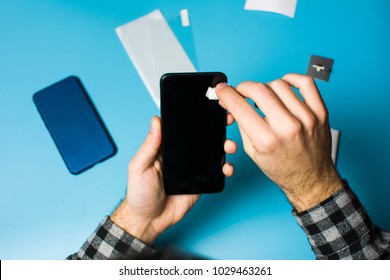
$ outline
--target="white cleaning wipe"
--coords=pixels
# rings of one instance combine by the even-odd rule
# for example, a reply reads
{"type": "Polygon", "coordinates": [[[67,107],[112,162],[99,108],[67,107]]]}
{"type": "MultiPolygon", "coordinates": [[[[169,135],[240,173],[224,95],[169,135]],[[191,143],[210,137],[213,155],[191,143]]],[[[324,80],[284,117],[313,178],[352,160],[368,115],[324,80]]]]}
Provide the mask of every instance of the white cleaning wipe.
{"type": "Polygon", "coordinates": [[[165,19],[159,10],[155,10],[149,14],[116,28],[115,30],[126,51],[149,92],[157,106],[160,107],[160,92],[159,88],[160,78],[164,73],[181,72],[196,72],[195,68],[165,19]]]}
{"type": "Polygon", "coordinates": [[[209,87],[206,93],[206,98],[207,96],[209,100],[219,100],[216,94],[215,88],[213,88],[209,87]]]}

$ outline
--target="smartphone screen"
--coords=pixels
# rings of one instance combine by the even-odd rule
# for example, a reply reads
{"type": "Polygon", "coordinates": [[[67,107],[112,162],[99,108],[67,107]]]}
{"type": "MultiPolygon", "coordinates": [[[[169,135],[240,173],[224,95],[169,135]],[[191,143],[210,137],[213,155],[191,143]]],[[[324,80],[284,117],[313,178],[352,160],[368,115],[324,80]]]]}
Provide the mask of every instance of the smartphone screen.
{"type": "Polygon", "coordinates": [[[222,169],[225,159],[224,144],[226,136],[226,110],[219,105],[218,100],[210,100],[205,96],[209,87],[214,87],[220,82],[228,82],[225,74],[218,72],[211,73],[171,73],[163,75],[160,82],[162,130],[163,139],[162,144],[162,159],[164,186],[167,194],[217,193],[223,190],[225,179],[222,169]]]}
{"type": "Polygon", "coordinates": [[[70,76],[34,94],[33,100],[63,159],[67,167],[72,174],[78,174],[98,163],[114,155],[117,149],[110,135],[93,104],[83,86],[78,78],[74,76],[70,76]]]}

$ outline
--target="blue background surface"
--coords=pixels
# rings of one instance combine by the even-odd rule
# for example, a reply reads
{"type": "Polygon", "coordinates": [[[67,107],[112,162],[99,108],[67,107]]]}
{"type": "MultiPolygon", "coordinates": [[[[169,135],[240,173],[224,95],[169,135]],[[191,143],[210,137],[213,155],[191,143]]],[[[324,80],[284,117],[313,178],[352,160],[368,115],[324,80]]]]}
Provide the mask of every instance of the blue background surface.
{"type": "MultiPolygon", "coordinates": [[[[193,35],[194,46],[199,71],[224,71],[233,86],[244,80],[270,81],[290,72],[305,73],[311,54],[333,58],[335,62],[330,82],[317,82],[329,109],[331,126],[342,131],[337,168],[359,196],[375,223],[384,228],[390,228],[390,189],[388,185],[390,141],[389,117],[390,13],[390,2],[386,0],[323,0],[317,1],[299,0],[294,20],[277,14],[244,10],[244,0],[226,1],[203,0],[159,1],[34,0],[0,0],[0,126],[1,130],[0,165],[0,259],[61,259],[78,249],[104,216],[110,213],[124,195],[127,178],[127,164],[139,147],[148,131],[151,117],[159,113],[115,33],[116,27],[160,8],[166,18],[178,16],[181,8],[189,9],[193,35]],[[66,168],[32,101],[33,93],[69,75],[79,75],[118,146],[118,155],[77,176],[71,175],[66,168]]],[[[228,180],[225,192],[215,195],[204,195],[196,206],[183,220],[160,237],[157,245],[173,244],[183,249],[216,259],[314,259],[313,254],[304,234],[291,214],[291,207],[280,190],[263,175],[240,148],[237,154],[227,158],[236,165],[236,175],[228,180]]],[[[228,128],[228,137],[240,142],[237,125],[228,128]]]]}

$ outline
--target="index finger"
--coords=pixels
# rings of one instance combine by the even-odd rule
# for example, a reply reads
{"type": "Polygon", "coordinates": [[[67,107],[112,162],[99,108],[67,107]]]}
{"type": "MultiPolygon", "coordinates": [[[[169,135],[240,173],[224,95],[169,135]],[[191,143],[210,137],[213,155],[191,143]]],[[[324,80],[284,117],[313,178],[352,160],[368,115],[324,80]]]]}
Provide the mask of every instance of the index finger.
{"type": "Polygon", "coordinates": [[[231,113],[234,118],[248,136],[255,137],[259,131],[259,127],[263,132],[269,130],[269,126],[265,121],[254,109],[245,99],[242,95],[241,95],[233,88],[224,83],[219,83],[216,88],[216,93],[220,101],[222,101],[227,110],[231,113]]]}

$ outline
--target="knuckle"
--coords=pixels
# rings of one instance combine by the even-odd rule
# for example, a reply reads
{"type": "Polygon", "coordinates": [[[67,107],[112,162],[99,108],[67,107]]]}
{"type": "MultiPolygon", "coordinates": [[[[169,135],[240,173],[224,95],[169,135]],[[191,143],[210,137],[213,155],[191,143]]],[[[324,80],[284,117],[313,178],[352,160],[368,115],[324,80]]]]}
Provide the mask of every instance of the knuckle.
{"type": "Polygon", "coordinates": [[[285,87],[286,85],[286,83],[281,79],[276,79],[278,80],[274,80],[268,83],[268,84],[271,88],[275,88],[273,87],[278,88],[285,87]]]}
{"type": "Polygon", "coordinates": [[[294,135],[299,134],[302,130],[302,125],[299,121],[295,120],[291,120],[293,121],[287,122],[286,127],[286,131],[288,135],[294,135]]]}
{"type": "Polygon", "coordinates": [[[269,90],[268,86],[262,83],[259,83],[257,82],[252,84],[252,88],[253,92],[259,93],[263,93],[268,91],[269,90]]]}
{"type": "Polygon", "coordinates": [[[306,114],[303,118],[303,120],[302,120],[305,125],[305,127],[309,130],[310,130],[314,129],[317,125],[318,121],[314,114],[306,114]]]}
{"type": "Polygon", "coordinates": [[[324,110],[320,110],[322,111],[318,113],[320,114],[318,114],[320,123],[323,124],[328,122],[328,117],[329,117],[327,109],[325,108],[324,110]]]}
{"type": "Polygon", "coordinates": [[[266,134],[268,135],[264,135],[261,139],[261,142],[257,144],[256,150],[257,150],[263,153],[271,153],[276,150],[279,142],[278,138],[273,134],[266,134]]]}
{"type": "Polygon", "coordinates": [[[316,115],[318,124],[322,125],[327,123],[328,121],[328,116],[329,118],[328,112],[326,108],[321,108],[323,109],[317,110],[318,111],[314,114],[316,115]]]}
{"type": "Polygon", "coordinates": [[[253,83],[255,82],[251,81],[244,81],[240,83],[234,88],[237,90],[237,91],[241,93],[241,92],[245,91],[246,88],[253,83]]]}
{"type": "Polygon", "coordinates": [[[305,76],[304,75],[302,79],[303,81],[303,86],[307,87],[311,87],[311,86],[315,85],[315,82],[313,77],[306,75],[305,76]]]}

